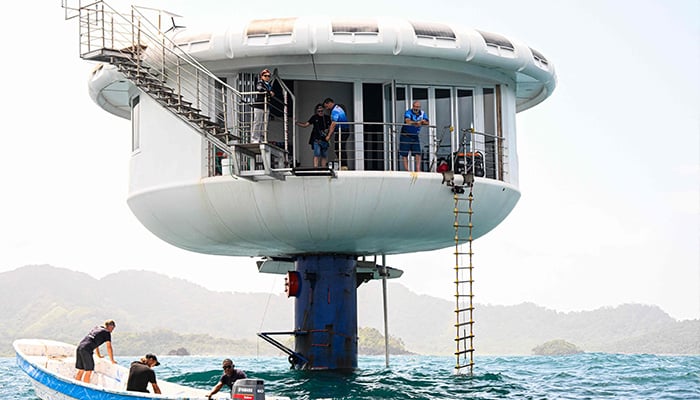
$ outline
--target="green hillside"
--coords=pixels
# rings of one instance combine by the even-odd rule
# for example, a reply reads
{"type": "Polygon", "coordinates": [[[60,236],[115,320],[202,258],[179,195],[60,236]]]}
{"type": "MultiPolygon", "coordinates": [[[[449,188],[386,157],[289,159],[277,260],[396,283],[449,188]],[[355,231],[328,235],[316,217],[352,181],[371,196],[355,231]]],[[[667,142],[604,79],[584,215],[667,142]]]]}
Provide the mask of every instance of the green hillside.
{"type": "MultiPolygon", "coordinates": [[[[146,271],[123,271],[98,280],[80,272],[44,265],[23,267],[0,275],[0,356],[12,355],[11,342],[17,338],[38,337],[77,343],[91,327],[109,318],[117,320],[117,327],[113,340],[117,355],[137,355],[147,351],[165,353],[184,347],[190,354],[212,355],[227,354],[251,355],[258,354],[278,354],[277,350],[256,337],[258,331],[289,331],[293,325],[293,301],[282,294],[213,292],[189,282],[146,271]]],[[[700,354],[700,320],[676,321],[656,306],[632,304],[583,312],[561,313],[528,303],[513,306],[475,305],[475,354],[532,354],[533,348],[556,339],[564,340],[587,352],[653,353],[662,354],[700,354]]],[[[416,353],[420,354],[451,355],[454,350],[453,305],[450,301],[413,293],[396,282],[388,285],[390,347],[392,354],[416,353]]],[[[358,288],[358,321],[360,328],[359,347],[362,354],[383,354],[383,319],[381,289],[378,282],[370,282],[358,288]]]]}

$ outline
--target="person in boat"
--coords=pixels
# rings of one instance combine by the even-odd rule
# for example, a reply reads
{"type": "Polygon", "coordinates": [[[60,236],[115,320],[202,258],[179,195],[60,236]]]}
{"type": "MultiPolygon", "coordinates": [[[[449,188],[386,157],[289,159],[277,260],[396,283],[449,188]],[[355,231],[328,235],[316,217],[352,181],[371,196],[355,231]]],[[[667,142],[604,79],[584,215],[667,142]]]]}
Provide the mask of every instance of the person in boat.
{"type": "Polygon", "coordinates": [[[99,358],[103,358],[100,352],[99,348],[102,344],[106,344],[107,352],[111,362],[116,365],[113,353],[113,349],[111,343],[111,332],[115,329],[116,325],[114,320],[105,320],[104,325],[95,327],[81,340],[76,349],[76,362],[75,367],[78,370],[75,379],[89,384],[94,367],[93,350],[99,358]]]}
{"type": "Polygon", "coordinates": [[[301,127],[313,126],[308,143],[311,145],[314,154],[313,163],[314,167],[319,167],[317,166],[326,167],[327,165],[327,152],[328,150],[330,137],[329,128],[331,124],[331,120],[330,116],[325,114],[323,104],[318,103],[315,107],[315,114],[310,117],[307,122],[297,122],[296,124],[301,127]]]}
{"type": "Polygon", "coordinates": [[[324,107],[331,112],[331,124],[329,128],[329,137],[335,132],[336,128],[339,128],[340,134],[340,139],[336,140],[336,144],[335,148],[336,156],[340,158],[341,165],[341,169],[347,169],[348,162],[347,153],[347,140],[350,136],[349,129],[349,125],[340,123],[341,122],[348,122],[345,109],[340,104],[335,104],[334,100],[330,98],[326,98],[323,103],[324,107]]]}
{"type": "Polygon", "coordinates": [[[421,103],[418,101],[414,101],[411,108],[406,111],[404,115],[405,123],[402,127],[400,134],[399,147],[399,155],[402,157],[405,171],[410,171],[409,166],[409,153],[413,155],[415,159],[415,167],[413,171],[421,172],[421,150],[419,134],[422,126],[429,124],[428,116],[421,108],[421,103]]]}
{"type": "Polygon", "coordinates": [[[150,383],[155,394],[160,394],[161,392],[156,380],[156,375],[153,367],[160,365],[156,355],[151,353],[149,353],[137,361],[133,361],[131,364],[128,377],[126,390],[131,391],[148,393],[147,385],[150,383]]]}
{"type": "Polygon", "coordinates": [[[251,133],[251,142],[256,143],[260,143],[266,139],[267,124],[270,112],[270,100],[275,94],[270,83],[271,79],[271,73],[269,69],[263,69],[260,73],[257,81],[255,90],[258,92],[255,96],[253,104],[253,121],[251,133]]]}
{"type": "Polygon", "coordinates": [[[222,363],[224,373],[217,384],[207,396],[207,398],[211,398],[214,394],[218,393],[221,388],[226,385],[231,391],[236,380],[241,379],[247,379],[246,373],[239,369],[236,369],[234,364],[231,359],[225,358],[222,363]]]}

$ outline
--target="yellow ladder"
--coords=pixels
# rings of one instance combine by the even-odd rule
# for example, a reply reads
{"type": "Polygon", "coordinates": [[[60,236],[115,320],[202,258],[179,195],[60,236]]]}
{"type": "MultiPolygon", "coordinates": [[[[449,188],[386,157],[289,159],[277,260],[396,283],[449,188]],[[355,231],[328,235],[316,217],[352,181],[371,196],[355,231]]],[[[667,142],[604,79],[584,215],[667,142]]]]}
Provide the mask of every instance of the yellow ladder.
{"type": "Polygon", "coordinates": [[[465,198],[462,190],[454,190],[454,227],[455,233],[454,237],[455,243],[455,295],[456,307],[455,312],[456,320],[455,324],[456,332],[455,342],[456,346],[455,356],[456,356],[455,374],[472,374],[474,363],[473,356],[474,352],[473,341],[474,337],[473,328],[473,295],[472,230],[473,226],[472,219],[473,211],[472,207],[473,199],[472,182],[468,183],[469,193],[465,198]],[[464,256],[468,256],[468,265],[464,266],[464,256]],[[466,217],[466,225],[461,221],[466,217]]]}

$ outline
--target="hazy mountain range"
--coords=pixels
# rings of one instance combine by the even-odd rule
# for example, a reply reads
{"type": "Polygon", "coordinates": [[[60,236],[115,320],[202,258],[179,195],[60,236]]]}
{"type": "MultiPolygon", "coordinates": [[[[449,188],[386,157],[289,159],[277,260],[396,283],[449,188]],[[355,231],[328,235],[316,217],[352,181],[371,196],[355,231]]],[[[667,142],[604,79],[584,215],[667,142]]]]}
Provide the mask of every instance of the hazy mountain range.
{"type": "MultiPolygon", "coordinates": [[[[39,337],[77,343],[91,327],[109,318],[117,321],[114,339],[115,349],[131,349],[138,354],[145,346],[151,351],[165,353],[174,346],[188,348],[192,354],[206,354],[228,346],[240,352],[250,351],[250,346],[271,346],[259,342],[255,333],[262,331],[290,331],[293,327],[293,301],[282,294],[214,292],[189,282],[146,271],[123,271],[98,280],[84,273],[44,265],[24,267],[0,274],[0,356],[12,356],[11,341],[24,337],[39,337]]],[[[700,320],[676,321],[656,306],[632,304],[598,309],[593,311],[561,313],[529,303],[513,306],[475,304],[475,354],[532,354],[533,348],[549,340],[563,339],[588,352],[680,354],[700,354],[700,320]]],[[[389,324],[390,336],[402,340],[407,350],[420,354],[449,355],[454,351],[454,303],[442,299],[413,293],[399,283],[388,284],[389,324]]],[[[358,321],[360,327],[372,327],[384,332],[381,282],[371,282],[358,287],[358,321]]]]}

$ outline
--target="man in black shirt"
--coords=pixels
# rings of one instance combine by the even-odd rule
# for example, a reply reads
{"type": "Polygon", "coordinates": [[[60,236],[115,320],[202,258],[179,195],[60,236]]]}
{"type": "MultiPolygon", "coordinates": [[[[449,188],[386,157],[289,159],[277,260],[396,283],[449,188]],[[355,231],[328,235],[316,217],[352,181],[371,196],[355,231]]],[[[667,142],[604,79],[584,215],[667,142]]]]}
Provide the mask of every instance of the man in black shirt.
{"type": "Polygon", "coordinates": [[[99,350],[99,346],[105,343],[109,357],[112,363],[117,364],[114,359],[113,350],[111,344],[111,333],[116,327],[114,320],[106,320],[103,326],[96,326],[81,340],[76,349],[76,365],[77,373],[75,379],[79,381],[90,383],[91,376],[94,369],[93,351],[97,352],[97,357],[102,358],[99,350]]]}
{"type": "Polygon", "coordinates": [[[159,394],[161,393],[156,381],[156,375],[152,367],[160,365],[155,354],[148,353],[138,361],[132,362],[130,367],[126,390],[129,391],[143,392],[148,393],[147,385],[150,381],[154,393],[159,394]]]}
{"type": "Polygon", "coordinates": [[[235,369],[232,360],[228,358],[222,361],[224,373],[220,379],[219,383],[214,387],[207,397],[210,398],[215,394],[225,385],[231,390],[235,381],[239,379],[246,379],[247,377],[243,371],[239,369],[235,369]]]}

